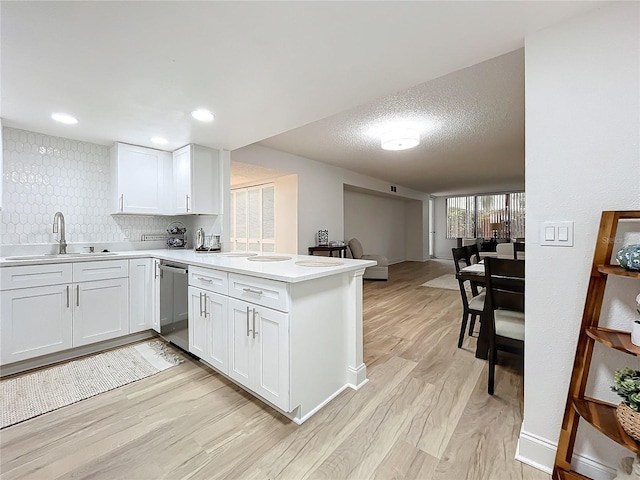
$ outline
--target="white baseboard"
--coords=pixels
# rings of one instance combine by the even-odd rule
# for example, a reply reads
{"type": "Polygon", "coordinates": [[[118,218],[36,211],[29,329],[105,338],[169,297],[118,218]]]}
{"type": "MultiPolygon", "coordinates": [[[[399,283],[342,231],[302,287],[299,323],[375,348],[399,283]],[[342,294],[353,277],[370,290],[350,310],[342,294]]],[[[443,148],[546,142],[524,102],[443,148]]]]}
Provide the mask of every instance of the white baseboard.
{"type": "MultiPolygon", "coordinates": [[[[534,434],[521,430],[520,436],[518,442],[515,458],[523,463],[527,464],[546,473],[551,473],[553,468],[557,448],[557,444],[534,434]]],[[[616,474],[616,469],[590,457],[579,454],[574,454],[572,460],[572,468],[579,473],[595,480],[612,480],[616,474]]]]}
{"type": "Polygon", "coordinates": [[[517,446],[515,459],[521,462],[529,465],[546,473],[551,473],[553,468],[556,453],[557,445],[533,434],[521,430],[517,446]]]}
{"type": "Polygon", "coordinates": [[[349,366],[347,370],[348,385],[355,390],[357,390],[367,382],[366,371],[366,365],[363,363],[356,368],[349,366]]]}

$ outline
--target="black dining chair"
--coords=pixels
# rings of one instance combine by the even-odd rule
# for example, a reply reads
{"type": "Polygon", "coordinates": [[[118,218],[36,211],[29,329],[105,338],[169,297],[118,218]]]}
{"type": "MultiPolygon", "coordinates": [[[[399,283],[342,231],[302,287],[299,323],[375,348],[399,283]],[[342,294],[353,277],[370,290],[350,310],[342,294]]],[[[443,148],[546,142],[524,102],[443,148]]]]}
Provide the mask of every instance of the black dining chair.
{"type": "Polygon", "coordinates": [[[489,329],[489,356],[488,393],[493,396],[494,390],[496,357],[498,350],[507,351],[513,353],[523,353],[525,336],[525,316],[524,312],[525,300],[525,260],[500,259],[488,257],[484,262],[485,266],[486,308],[483,321],[489,329]]]}
{"type": "MultiPolygon", "coordinates": [[[[459,286],[463,307],[463,311],[461,325],[458,342],[458,348],[462,347],[467,324],[470,316],[469,336],[471,336],[475,327],[475,321],[478,316],[482,315],[484,309],[485,297],[485,293],[480,293],[476,284],[469,281],[471,288],[472,298],[469,300],[466,288],[467,281],[458,279],[459,286]]],[[[477,245],[476,245],[452,248],[455,270],[457,275],[460,271],[460,269],[471,265],[475,259],[477,264],[480,258],[477,245]],[[475,246],[475,258],[473,246],[474,247],[475,246]]]]}
{"type": "Polygon", "coordinates": [[[518,252],[525,252],[525,243],[523,242],[514,242],[513,245],[514,255],[514,259],[518,261],[518,252]]]}

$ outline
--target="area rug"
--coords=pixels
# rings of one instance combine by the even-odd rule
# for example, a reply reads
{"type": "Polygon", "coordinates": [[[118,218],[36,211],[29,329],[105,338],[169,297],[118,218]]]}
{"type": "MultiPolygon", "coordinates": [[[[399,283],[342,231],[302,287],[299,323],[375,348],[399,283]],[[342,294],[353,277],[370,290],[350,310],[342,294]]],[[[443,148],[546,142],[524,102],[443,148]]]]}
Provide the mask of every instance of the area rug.
{"type": "Polygon", "coordinates": [[[127,346],[10,378],[0,381],[0,402],[2,409],[0,429],[60,408],[150,376],[182,363],[184,359],[182,355],[162,341],[155,340],[144,343],[127,346]]]}
{"type": "MultiPolygon", "coordinates": [[[[446,289],[455,290],[459,290],[459,286],[458,281],[455,277],[455,274],[446,274],[421,284],[421,286],[428,287],[446,289]]],[[[470,285],[467,281],[465,284],[465,288],[467,291],[471,291],[470,285]]]]}

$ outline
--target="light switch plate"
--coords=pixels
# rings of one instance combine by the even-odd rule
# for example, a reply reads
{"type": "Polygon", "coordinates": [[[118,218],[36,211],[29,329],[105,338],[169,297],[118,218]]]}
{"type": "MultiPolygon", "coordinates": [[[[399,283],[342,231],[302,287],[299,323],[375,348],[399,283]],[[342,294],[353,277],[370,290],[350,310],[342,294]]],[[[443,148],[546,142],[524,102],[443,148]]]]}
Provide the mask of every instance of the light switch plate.
{"type": "Polygon", "coordinates": [[[540,229],[540,244],[544,246],[559,246],[572,247],[573,245],[574,229],[574,221],[560,221],[558,222],[542,222],[540,229]]]}

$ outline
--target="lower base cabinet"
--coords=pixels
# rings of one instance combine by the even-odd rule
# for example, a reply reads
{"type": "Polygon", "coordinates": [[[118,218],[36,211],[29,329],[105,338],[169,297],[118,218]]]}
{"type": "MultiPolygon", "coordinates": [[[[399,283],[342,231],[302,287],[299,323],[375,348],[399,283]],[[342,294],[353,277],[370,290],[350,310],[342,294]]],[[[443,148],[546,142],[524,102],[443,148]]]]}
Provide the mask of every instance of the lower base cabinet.
{"type": "Polygon", "coordinates": [[[188,290],[189,294],[189,351],[214,367],[224,374],[228,374],[228,337],[227,332],[228,298],[222,295],[196,287],[190,286],[188,290]]]}
{"type": "Polygon", "coordinates": [[[128,278],[118,278],[106,280],[79,283],[74,285],[73,340],[73,347],[85,345],[129,334],[129,313],[128,278]]]}
{"type": "Polygon", "coordinates": [[[150,329],[151,328],[160,334],[160,284],[159,279],[160,273],[159,264],[159,260],[147,258],[129,260],[129,333],[134,333],[150,329]]]}
{"type": "Polygon", "coordinates": [[[289,328],[289,318],[288,314],[233,298],[229,298],[229,376],[242,385],[253,391],[277,407],[288,412],[290,407],[289,328]]]}
{"type": "Polygon", "coordinates": [[[1,312],[0,333],[1,341],[0,360],[3,365],[72,348],[72,323],[71,286],[64,284],[4,291],[1,295],[1,312]]]}

